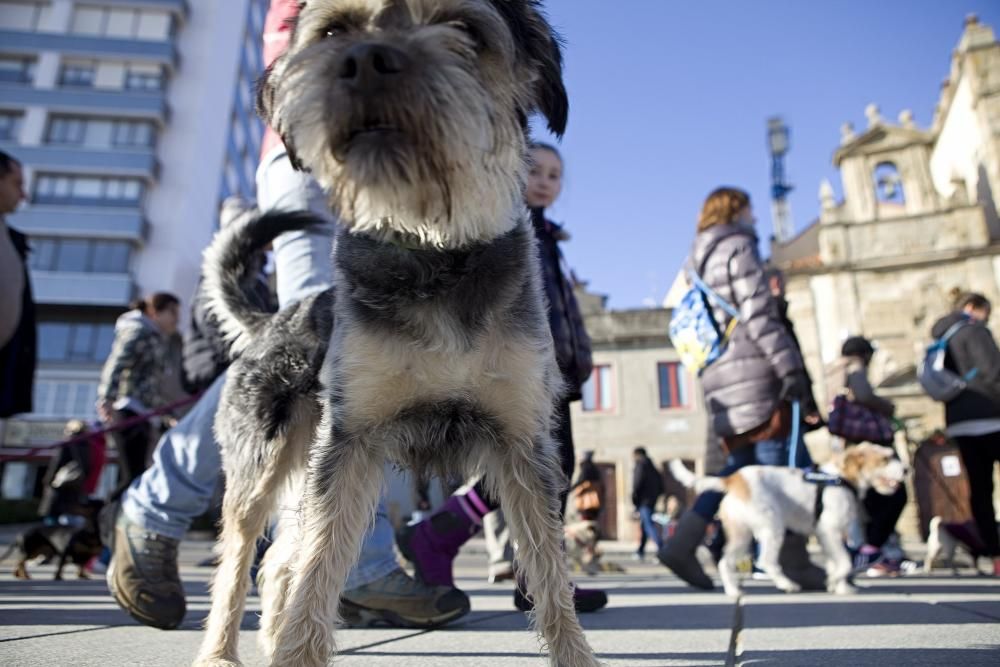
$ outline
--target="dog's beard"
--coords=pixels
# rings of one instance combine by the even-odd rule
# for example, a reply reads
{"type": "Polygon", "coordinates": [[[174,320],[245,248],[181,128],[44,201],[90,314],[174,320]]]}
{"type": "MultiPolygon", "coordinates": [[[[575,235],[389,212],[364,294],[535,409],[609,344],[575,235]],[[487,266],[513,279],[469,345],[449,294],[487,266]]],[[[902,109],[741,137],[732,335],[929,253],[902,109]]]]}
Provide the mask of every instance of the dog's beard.
{"type": "Polygon", "coordinates": [[[524,139],[513,100],[492,97],[466,68],[454,64],[429,69],[401,80],[399,86],[372,99],[359,100],[329,84],[337,59],[319,48],[302,52],[287,65],[277,91],[280,125],[302,162],[330,194],[332,206],[347,229],[379,236],[405,236],[421,243],[451,248],[496,238],[511,229],[524,208],[521,199],[524,175],[524,139]]]}

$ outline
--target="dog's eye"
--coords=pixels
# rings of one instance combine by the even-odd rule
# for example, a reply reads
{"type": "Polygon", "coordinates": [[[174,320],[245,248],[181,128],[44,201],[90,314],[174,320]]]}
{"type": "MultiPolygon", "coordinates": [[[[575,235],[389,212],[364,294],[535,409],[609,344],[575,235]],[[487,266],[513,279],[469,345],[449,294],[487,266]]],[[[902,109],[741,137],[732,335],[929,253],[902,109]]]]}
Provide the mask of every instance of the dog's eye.
{"type": "Polygon", "coordinates": [[[466,35],[477,49],[481,48],[482,44],[482,36],[479,30],[473,25],[466,21],[459,19],[449,21],[446,25],[460,31],[466,35]]]}
{"type": "Polygon", "coordinates": [[[339,37],[345,35],[348,31],[348,27],[345,23],[338,21],[333,21],[325,26],[323,29],[323,38],[339,37]]]}

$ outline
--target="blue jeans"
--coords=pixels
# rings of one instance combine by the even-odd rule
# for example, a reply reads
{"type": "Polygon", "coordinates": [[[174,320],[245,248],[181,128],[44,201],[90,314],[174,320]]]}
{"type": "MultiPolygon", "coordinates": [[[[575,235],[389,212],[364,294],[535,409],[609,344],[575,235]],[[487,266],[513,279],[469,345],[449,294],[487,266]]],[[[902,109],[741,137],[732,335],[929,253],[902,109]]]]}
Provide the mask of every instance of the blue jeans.
{"type": "Polygon", "coordinates": [[[640,539],[637,551],[638,556],[644,556],[647,538],[651,539],[655,544],[658,552],[662,548],[663,543],[659,527],[652,519],[653,507],[646,505],[641,505],[638,509],[640,520],[640,539]]]}
{"type": "MultiPolygon", "coordinates": [[[[788,466],[789,460],[789,441],[785,439],[763,441],[737,449],[728,456],[725,466],[716,475],[720,477],[725,477],[746,466],[755,465],[788,466]]],[[[718,510],[724,495],[715,491],[706,491],[698,496],[691,510],[709,522],[713,519],[718,510]]],[[[806,468],[813,464],[804,442],[803,436],[800,431],[796,450],[795,463],[797,468],[806,468]]]]}
{"type": "MultiPolygon", "coordinates": [[[[180,540],[195,517],[207,510],[221,471],[220,448],[213,435],[212,428],[226,374],[215,381],[192,409],[171,429],[162,436],[155,450],[151,467],[133,483],[123,497],[122,508],[128,519],[148,530],[180,540]]],[[[279,304],[283,307],[332,285],[333,221],[330,225],[313,230],[282,235],[274,244],[279,304]]],[[[257,172],[258,202],[261,209],[311,210],[329,218],[329,212],[323,193],[308,175],[293,170],[284,151],[279,149],[265,157],[257,172]]],[[[398,568],[394,552],[394,535],[383,503],[379,503],[374,524],[363,544],[361,558],[347,579],[346,589],[350,590],[384,577],[398,568]]]]}

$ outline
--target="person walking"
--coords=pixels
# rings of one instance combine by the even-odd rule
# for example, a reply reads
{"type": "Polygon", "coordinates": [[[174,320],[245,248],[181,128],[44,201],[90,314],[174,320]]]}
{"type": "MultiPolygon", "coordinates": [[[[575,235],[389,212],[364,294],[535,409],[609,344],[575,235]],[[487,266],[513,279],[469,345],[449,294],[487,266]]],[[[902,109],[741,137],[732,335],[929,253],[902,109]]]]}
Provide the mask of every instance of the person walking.
{"type": "Polygon", "coordinates": [[[580,457],[578,475],[571,488],[571,493],[575,494],[574,498],[575,508],[580,519],[586,521],[597,521],[603,505],[604,497],[604,488],[599,470],[593,460],[594,450],[585,450],[580,457]]]}
{"type": "Polygon", "coordinates": [[[946,432],[958,445],[969,480],[970,506],[986,555],[992,558],[993,576],[1000,577],[1000,541],[994,503],[994,473],[1000,458],[1000,349],[987,325],[992,311],[991,303],[980,293],[967,293],[959,298],[956,311],[937,321],[932,328],[932,335],[939,339],[954,325],[963,322],[948,341],[945,367],[962,377],[971,377],[963,391],[945,405],[946,432]]]}
{"type": "MultiPolygon", "coordinates": [[[[867,519],[864,529],[865,542],[860,547],[855,557],[855,570],[877,576],[899,574],[903,558],[883,552],[907,503],[906,485],[901,485],[893,495],[887,496],[869,490],[862,500],[867,519]]],[[[842,343],[841,357],[829,367],[827,375],[828,396],[833,396],[845,391],[848,399],[889,420],[895,415],[895,406],[892,401],[877,394],[868,377],[868,372],[875,350],[871,342],[863,336],[851,336],[842,343]]],[[[850,447],[858,443],[847,441],[844,446],[850,447]]]]}
{"type": "MultiPolygon", "coordinates": [[[[162,629],[176,628],[186,615],[186,599],[177,564],[179,544],[191,522],[208,508],[222,467],[220,448],[212,429],[226,376],[225,372],[214,380],[193,408],[161,438],[153,457],[153,464],[123,495],[120,510],[113,518],[114,554],[108,574],[108,587],[119,606],[139,622],[162,629]]],[[[263,211],[310,211],[328,222],[306,230],[282,234],[273,243],[278,303],[280,309],[333,285],[332,257],[336,227],[324,193],[314,179],[293,167],[281,139],[271,127],[266,129],[256,177],[258,207],[263,211]]],[[[396,561],[392,529],[383,500],[363,543],[360,557],[348,577],[341,600],[341,613],[348,624],[360,622],[363,613],[401,626],[424,627],[430,622],[443,623],[462,617],[470,610],[467,596],[453,588],[429,586],[408,576],[396,561]]],[[[298,0],[272,0],[265,22],[263,56],[267,66],[287,48],[292,22],[300,7],[298,0]]]]}
{"type": "MultiPolygon", "coordinates": [[[[165,403],[161,391],[166,365],[166,338],[177,332],[180,302],[172,293],[158,292],[134,303],[131,309],[119,317],[115,326],[115,336],[110,353],[104,364],[98,389],[97,412],[104,423],[110,425],[132,419],[148,411],[161,407],[165,403]]],[[[119,467],[118,485],[110,497],[111,502],[118,500],[134,479],[138,478],[146,468],[146,461],[153,431],[152,420],[145,420],[111,432],[111,438],[117,450],[119,467]]]]}
{"type": "MultiPolygon", "coordinates": [[[[702,371],[701,380],[713,432],[721,438],[729,456],[718,474],[723,477],[749,464],[787,465],[791,402],[806,403],[811,391],[801,355],[784,323],[778,317],[758,249],[755,220],[749,195],[738,188],[720,187],[707,196],[698,218],[697,233],[688,266],[717,294],[740,313],[722,355],[702,371]]],[[[700,494],[691,509],[680,518],[673,536],[657,554],[661,563],[690,585],[703,589],[714,588],[711,579],[704,573],[694,553],[704,539],[707,526],[719,509],[723,495],[711,491],[700,494]]],[[[778,557],[787,576],[807,590],[825,588],[825,573],[809,561],[805,539],[789,533],[778,557]]],[[[726,330],[732,319],[722,305],[712,302],[712,314],[720,330],[726,330]]]]}
{"type": "Polygon", "coordinates": [[[27,236],[7,225],[6,217],[15,211],[25,198],[23,170],[20,162],[5,152],[0,151],[0,420],[32,411],[33,386],[37,355],[37,333],[34,302],[27,263],[28,247],[27,236]]]}
{"type": "Polygon", "coordinates": [[[664,485],[662,477],[649,457],[644,447],[636,447],[633,451],[634,466],[631,499],[640,520],[640,531],[636,559],[641,562],[645,559],[645,549],[647,540],[652,540],[656,546],[658,552],[664,545],[660,530],[652,518],[658,501],[664,490],[664,485]]]}
{"type": "MultiPolygon", "coordinates": [[[[561,226],[545,218],[545,210],[555,202],[561,192],[564,166],[561,155],[554,146],[533,142],[529,147],[529,170],[525,193],[525,199],[537,238],[543,285],[549,309],[549,319],[558,365],[568,391],[555,407],[553,437],[558,445],[561,467],[568,481],[571,477],[574,465],[574,450],[569,405],[582,397],[582,387],[592,371],[591,346],[570,280],[562,270],[562,256],[559,243],[570,238],[561,226]]],[[[453,583],[452,564],[461,546],[480,530],[485,516],[500,508],[488,495],[480,482],[458,489],[440,508],[424,521],[400,530],[397,541],[405,558],[412,562],[419,576],[429,583],[444,585],[453,583]]],[[[608,603],[604,591],[578,588],[573,591],[577,611],[587,612],[599,610],[608,603]]],[[[530,611],[534,605],[517,587],[514,593],[514,604],[521,611],[530,611]]],[[[560,495],[561,508],[564,515],[569,484],[560,495]]]]}

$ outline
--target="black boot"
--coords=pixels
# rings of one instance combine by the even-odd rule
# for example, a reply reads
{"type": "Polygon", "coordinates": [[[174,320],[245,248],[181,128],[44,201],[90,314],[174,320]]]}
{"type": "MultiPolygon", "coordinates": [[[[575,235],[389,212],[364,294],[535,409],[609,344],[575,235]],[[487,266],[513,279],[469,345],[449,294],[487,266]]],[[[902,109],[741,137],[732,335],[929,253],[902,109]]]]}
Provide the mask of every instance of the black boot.
{"type": "Polygon", "coordinates": [[[702,517],[695,513],[689,511],[683,515],[678,523],[674,534],[657,554],[658,560],[680,578],[693,587],[706,590],[710,590],[714,588],[712,581],[704,572],[695,554],[697,548],[704,540],[707,523],[702,517]]]}

